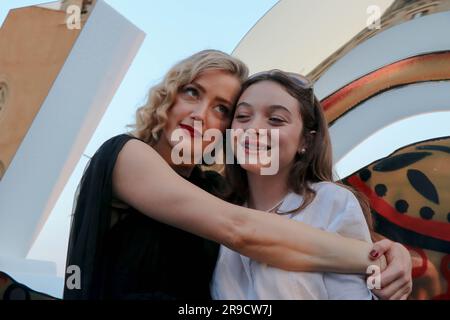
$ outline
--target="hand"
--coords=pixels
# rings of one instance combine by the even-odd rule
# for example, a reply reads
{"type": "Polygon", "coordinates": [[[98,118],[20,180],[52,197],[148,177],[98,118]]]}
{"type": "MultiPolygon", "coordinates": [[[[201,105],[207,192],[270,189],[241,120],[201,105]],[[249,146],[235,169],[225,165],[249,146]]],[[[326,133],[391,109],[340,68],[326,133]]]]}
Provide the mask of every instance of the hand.
{"type": "Polygon", "coordinates": [[[387,262],[387,266],[385,270],[381,272],[381,289],[375,289],[371,291],[380,299],[389,300],[406,300],[411,292],[412,290],[412,277],[411,273],[412,267],[412,261],[408,250],[400,244],[387,239],[384,239],[375,243],[373,249],[370,254],[370,258],[374,260],[378,259],[381,255],[385,255],[387,262]]]}

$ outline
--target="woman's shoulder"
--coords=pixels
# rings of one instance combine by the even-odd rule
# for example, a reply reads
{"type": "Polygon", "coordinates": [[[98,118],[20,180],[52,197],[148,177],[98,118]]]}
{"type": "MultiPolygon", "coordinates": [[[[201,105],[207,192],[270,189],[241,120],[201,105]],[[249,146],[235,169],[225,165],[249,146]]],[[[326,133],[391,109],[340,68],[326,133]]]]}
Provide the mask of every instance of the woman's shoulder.
{"type": "Polygon", "coordinates": [[[83,174],[82,181],[87,180],[93,181],[91,180],[99,181],[103,179],[109,179],[112,175],[114,169],[118,161],[120,153],[128,141],[137,141],[141,146],[146,146],[141,140],[129,134],[120,134],[106,140],[96,151],[94,154],[89,160],[85,167],[83,174]]]}
{"type": "Polygon", "coordinates": [[[144,141],[136,137],[129,133],[124,133],[112,137],[107,140],[101,144],[101,146],[97,149],[90,162],[97,162],[95,163],[106,165],[111,163],[114,164],[120,153],[124,147],[129,141],[133,144],[137,144],[138,148],[142,148],[148,146],[144,141]]]}
{"type": "Polygon", "coordinates": [[[104,142],[103,143],[97,150],[97,152],[106,151],[113,149],[119,148],[123,147],[124,144],[131,140],[138,140],[143,142],[141,139],[135,136],[131,133],[122,133],[124,134],[119,134],[110,138],[104,142]]]}

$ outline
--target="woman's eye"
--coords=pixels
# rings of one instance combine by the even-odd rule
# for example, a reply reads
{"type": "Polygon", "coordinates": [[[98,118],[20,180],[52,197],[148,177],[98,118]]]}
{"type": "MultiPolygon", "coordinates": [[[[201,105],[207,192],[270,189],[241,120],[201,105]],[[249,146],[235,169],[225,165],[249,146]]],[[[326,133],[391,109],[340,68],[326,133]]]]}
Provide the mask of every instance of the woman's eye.
{"type": "Polygon", "coordinates": [[[184,89],[184,93],[188,95],[189,96],[196,98],[198,98],[199,94],[199,92],[196,88],[192,87],[187,87],[184,89]]]}
{"type": "Polygon", "coordinates": [[[227,107],[223,105],[217,105],[215,109],[221,113],[228,116],[230,112],[230,109],[227,107]]]}

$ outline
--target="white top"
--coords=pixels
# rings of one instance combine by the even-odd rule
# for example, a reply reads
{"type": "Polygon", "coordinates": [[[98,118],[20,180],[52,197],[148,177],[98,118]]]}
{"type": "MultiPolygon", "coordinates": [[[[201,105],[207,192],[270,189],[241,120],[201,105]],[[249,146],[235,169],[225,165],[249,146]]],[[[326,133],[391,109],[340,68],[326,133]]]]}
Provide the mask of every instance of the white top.
{"type": "MultiPolygon", "coordinates": [[[[309,272],[294,272],[286,271],[257,262],[229,249],[221,245],[219,257],[214,273],[211,285],[211,294],[214,299],[248,299],[252,300],[261,299],[305,299],[309,300],[322,299],[372,299],[372,295],[367,287],[364,275],[309,272]]],[[[345,188],[330,182],[321,182],[310,185],[317,192],[313,202],[301,211],[285,215],[290,218],[330,232],[334,232],[346,237],[358,239],[371,243],[370,233],[360,205],[354,194],[345,188]]],[[[281,213],[294,210],[302,204],[303,197],[291,192],[286,196],[277,212],[281,213]]]]}

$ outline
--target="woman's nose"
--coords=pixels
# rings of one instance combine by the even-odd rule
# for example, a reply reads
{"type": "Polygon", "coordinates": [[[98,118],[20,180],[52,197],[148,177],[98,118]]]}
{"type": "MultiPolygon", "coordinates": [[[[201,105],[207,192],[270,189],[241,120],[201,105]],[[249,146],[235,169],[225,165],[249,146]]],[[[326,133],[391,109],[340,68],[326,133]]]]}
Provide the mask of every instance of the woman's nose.
{"type": "Polygon", "coordinates": [[[205,120],[208,108],[207,104],[205,102],[204,104],[200,104],[196,106],[193,110],[191,114],[191,118],[195,121],[200,121],[204,122],[205,120]]]}

